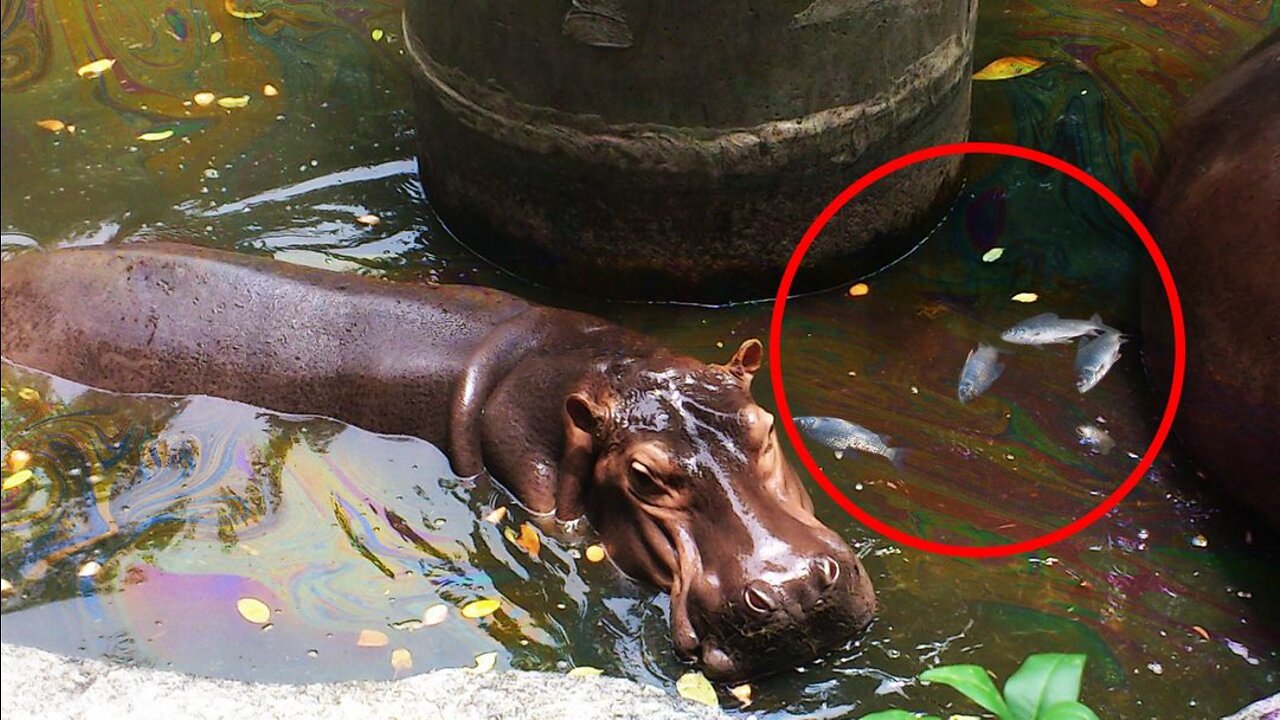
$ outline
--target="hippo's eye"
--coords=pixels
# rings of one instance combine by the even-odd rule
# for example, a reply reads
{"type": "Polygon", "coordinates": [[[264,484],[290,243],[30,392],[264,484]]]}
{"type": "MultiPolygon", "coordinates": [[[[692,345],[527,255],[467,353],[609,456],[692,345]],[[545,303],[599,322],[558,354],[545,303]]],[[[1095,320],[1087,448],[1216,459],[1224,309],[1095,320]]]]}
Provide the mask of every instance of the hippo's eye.
{"type": "Polygon", "coordinates": [[[639,494],[651,496],[661,494],[665,491],[664,485],[656,479],[651,470],[641,462],[633,460],[629,465],[628,474],[632,489],[639,494]]]}

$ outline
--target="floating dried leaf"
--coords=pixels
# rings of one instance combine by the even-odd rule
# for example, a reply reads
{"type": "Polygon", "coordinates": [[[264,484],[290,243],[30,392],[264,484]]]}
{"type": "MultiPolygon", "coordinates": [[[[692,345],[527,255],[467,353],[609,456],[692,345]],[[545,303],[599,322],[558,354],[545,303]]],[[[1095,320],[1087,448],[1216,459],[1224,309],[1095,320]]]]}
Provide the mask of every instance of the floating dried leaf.
{"type": "Polygon", "coordinates": [[[394,629],[412,632],[420,629],[426,625],[422,620],[414,618],[391,623],[388,625],[394,629]]]}
{"type": "Polygon", "coordinates": [[[382,40],[384,36],[384,30],[376,28],[371,31],[371,37],[373,41],[377,42],[382,40]]]}
{"type": "Polygon", "coordinates": [[[269,97],[274,97],[279,95],[279,91],[274,85],[267,83],[269,84],[264,84],[262,91],[263,95],[269,97]]]}
{"type": "Polygon", "coordinates": [[[984,253],[981,258],[983,262],[989,263],[994,262],[1002,257],[1004,250],[1002,247],[993,247],[984,253]]]}
{"type": "Polygon", "coordinates": [[[508,511],[505,506],[499,506],[485,515],[484,519],[493,524],[500,524],[502,520],[506,517],[508,511]]]}
{"type": "Polygon", "coordinates": [[[368,226],[377,226],[381,221],[377,215],[371,214],[365,214],[356,218],[356,222],[368,226]]]}
{"type": "Polygon", "coordinates": [[[102,567],[97,561],[89,561],[80,567],[77,573],[77,576],[83,578],[88,578],[96,576],[101,571],[102,567]]]}
{"type": "Polygon", "coordinates": [[[1190,543],[1193,547],[1202,548],[1206,547],[1210,544],[1208,540],[1203,534],[1199,534],[1191,538],[1190,543]]]}
{"type": "Polygon", "coordinates": [[[521,524],[519,537],[514,542],[531,557],[536,559],[539,554],[541,546],[540,538],[535,529],[527,522],[521,524]]]}
{"type": "Polygon", "coordinates": [[[138,140],[150,142],[165,140],[173,136],[175,132],[171,129],[166,129],[166,130],[144,133],[136,137],[138,140]]]}
{"type": "Polygon", "coordinates": [[[848,293],[851,297],[857,297],[867,295],[869,292],[869,286],[865,283],[857,283],[849,288],[848,293]]]}
{"type": "Polygon", "coordinates": [[[389,639],[387,635],[381,631],[369,629],[362,629],[357,638],[356,644],[358,647],[371,648],[384,647],[389,643],[389,639]]]}
{"type": "Polygon", "coordinates": [[[974,80],[985,81],[1006,79],[1028,74],[1043,66],[1046,62],[1036,58],[1024,56],[1008,56],[993,61],[972,76],[974,80]]]}
{"type": "Polygon", "coordinates": [[[585,556],[587,560],[594,563],[603,561],[606,555],[605,549],[602,545],[594,544],[587,547],[585,552],[585,556]]]}
{"type": "Polygon", "coordinates": [[[244,597],[237,600],[236,606],[239,613],[246,621],[261,625],[267,623],[270,618],[270,608],[262,601],[252,597],[244,597]]]}
{"type": "Polygon", "coordinates": [[[243,96],[227,97],[217,98],[217,104],[221,107],[230,109],[235,108],[241,108],[246,107],[250,100],[250,96],[244,94],[243,96]]]}
{"type": "Polygon", "coordinates": [[[408,671],[413,667],[412,656],[409,650],[404,648],[396,648],[391,654],[391,666],[398,672],[408,671]]]}
{"type": "Polygon", "coordinates": [[[677,681],[676,686],[677,692],[684,698],[713,707],[719,707],[719,702],[714,688],[704,675],[699,672],[689,672],[680,677],[677,681]]]}
{"type": "Polygon", "coordinates": [[[567,676],[572,677],[593,677],[603,675],[603,670],[589,666],[578,666],[568,671],[567,676]]]}
{"type": "Polygon", "coordinates": [[[1209,632],[1202,627],[1197,625],[1193,625],[1191,629],[1197,634],[1207,641],[1211,639],[1209,632]]]}
{"type": "Polygon", "coordinates": [[[15,473],[24,469],[30,462],[32,455],[28,452],[21,449],[14,449],[8,454],[7,463],[10,471],[15,473]]]}
{"type": "Polygon", "coordinates": [[[1011,300],[1022,303],[1032,303],[1038,301],[1038,294],[1033,292],[1021,292],[1012,296],[1011,300]]]}
{"type": "Polygon", "coordinates": [[[448,615],[448,606],[444,604],[437,604],[428,608],[424,613],[422,623],[427,626],[431,626],[439,624],[445,621],[448,615]]]}
{"type": "Polygon", "coordinates": [[[209,41],[211,44],[215,44],[219,42],[223,38],[223,34],[219,31],[214,31],[210,36],[209,41]]]}
{"type": "Polygon", "coordinates": [[[2,490],[7,491],[19,487],[33,478],[33,472],[29,469],[22,469],[8,476],[3,479],[2,490]]]}
{"type": "Polygon", "coordinates": [[[475,666],[467,670],[477,673],[481,673],[490,671],[495,667],[498,655],[497,652],[490,652],[480,654],[475,657],[475,666]]]}
{"type": "Polygon", "coordinates": [[[730,689],[731,694],[739,701],[744,708],[750,705],[752,701],[752,688],[750,684],[743,684],[730,689]]]}
{"type": "Polygon", "coordinates": [[[198,106],[207,106],[213,104],[217,98],[213,92],[201,91],[192,96],[194,101],[198,106]]]}
{"type": "Polygon", "coordinates": [[[254,19],[263,17],[265,13],[258,11],[243,11],[236,8],[231,0],[225,0],[224,5],[226,12],[234,17],[242,19],[254,19]]]}
{"type": "Polygon", "coordinates": [[[33,403],[41,401],[41,396],[39,392],[33,388],[27,387],[19,390],[17,394],[20,399],[24,401],[33,403]]]}
{"type": "Polygon", "coordinates": [[[78,68],[77,73],[80,77],[85,78],[92,79],[97,77],[111,68],[117,61],[113,58],[102,58],[88,63],[78,68]]]}
{"type": "Polygon", "coordinates": [[[478,619],[490,615],[500,608],[501,602],[496,599],[480,599],[467,604],[461,610],[461,614],[465,617],[471,619],[478,619]]]}
{"type": "Polygon", "coordinates": [[[36,124],[41,128],[55,133],[60,132],[66,128],[66,124],[60,120],[51,118],[37,121],[36,124]]]}

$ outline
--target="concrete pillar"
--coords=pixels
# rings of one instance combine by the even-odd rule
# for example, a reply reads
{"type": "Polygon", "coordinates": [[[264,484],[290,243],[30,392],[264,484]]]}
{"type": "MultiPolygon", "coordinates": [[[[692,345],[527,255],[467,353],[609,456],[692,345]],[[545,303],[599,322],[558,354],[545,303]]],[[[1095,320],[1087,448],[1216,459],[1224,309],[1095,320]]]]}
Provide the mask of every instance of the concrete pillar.
{"type": "MultiPolygon", "coordinates": [[[[693,299],[739,298],[771,294],[791,251],[815,215],[847,184],[877,165],[906,151],[967,137],[975,0],[426,0],[407,4],[404,31],[413,69],[423,179],[432,205],[463,242],[519,274],[604,295],[693,299]]],[[[923,236],[921,230],[950,200],[959,160],[951,158],[908,169],[877,185],[872,198],[847,207],[816,244],[806,263],[834,281],[871,271],[897,258],[923,236]]]]}

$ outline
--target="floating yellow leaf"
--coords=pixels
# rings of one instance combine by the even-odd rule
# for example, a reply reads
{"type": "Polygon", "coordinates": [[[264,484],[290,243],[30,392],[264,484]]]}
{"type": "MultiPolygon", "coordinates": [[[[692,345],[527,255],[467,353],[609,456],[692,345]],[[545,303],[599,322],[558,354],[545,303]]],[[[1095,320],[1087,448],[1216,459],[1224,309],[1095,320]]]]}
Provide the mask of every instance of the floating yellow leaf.
{"type": "Polygon", "coordinates": [[[497,652],[490,652],[480,654],[475,657],[475,666],[468,671],[477,673],[481,673],[490,671],[495,667],[498,655],[497,652]]]}
{"type": "Polygon", "coordinates": [[[224,5],[226,12],[234,17],[242,19],[254,19],[263,17],[265,13],[258,11],[243,11],[236,8],[231,0],[225,0],[224,5]]]}
{"type": "Polygon", "coordinates": [[[164,140],[173,136],[175,132],[171,129],[168,129],[160,131],[152,132],[142,134],[137,137],[137,140],[151,142],[164,140]]]}
{"type": "Polygon", "coordinates": [[[572,677],[593,677],[603,675],[603,670],[588,666],[579,666],[568,671],[567,676],[572,677]]]}
{"type": "Polygon", "coordinates": [[[380,219],[377,215],[371,214],[365,214],[356,218],[356,222],[368,226],[375,226],[380,223],[380,219]]]}
{"type": "Polygon", "coordinates": [[[1043,66],[1046,62],[1036,58],[1024,56],[1011,56],[1001,58],[992,62],[973,75],[973,79],[981,81],[1006,79],[1028,74],[1043,66]]]}
{"type": "Polygon", "coordinates": [[[200,106],[207,106],[213,104],[217,98],[212,92],[202,91],[193,95],[193,99],[196,104],[200,106]]]}
{"type": "Polygon", "coordinates": [[[396,648],[391,655],[391,664],[394,669],[399,672],[411,670],[413,664],[411,654],[409,650],[404,648],[396,648]]]}
{"type": "Polygon", "coordinates": [[[1032,303],[1038,301],[1038,294],[1033,292],[1021,292],[1012,296],[1011,300],[1022,303],[1032,303]]]}
{"type": "Polygon", "coordinates": [[[279,91],[274,85],[267,83],[269,84],[264,84],[262,91],[263,95],[269,97],[274,97],[279,95],[279,91]]]}
{"type": "Polygon", "coordinates": [[[24,469],[29,463],[31,459],[31,454],[25,450],[15,449],[10,452],[7,459],[7,463],[10,471],[15,473],[24,469]]]}
{"type": "Polygon", "coordinates": [[[244,94],[243,96],[227,97],[217,98],[217,104],[222,107],[230,109],[233,108],[241,108],[246,107],[250,100],[250,96],[244,94]]]}
{"type": "Polygon", "coordinates": [[[501,602],[495,599],[480,599],[467,604],[461,610],[461,614],[465,617],[471,619],[477,619],[490,615],[500,608],[501,602]]]}
{"type": "Polygon", "coordinates": [[[423,625],[428,626],[436,625],[446,621],[448,614],[448,606],[443,604],[437,604],[428,608],[423,615],[423,625]]]}
{"type": "Polygon", "coordinates": [[[100,564],[95,561],[89,561],[80,567],[77,573],[78,577],[85,578],[95,577],[102,569],[100,564]]]}
{"type": "Polygon", "coordinates": [[[37,126],[48,131],[58,133],[67,127],[63,121],[56,119],[44,119],[36,122],[37,126]]]}
{"type": "Polygon", "coordinates": [[[680,677],[677,681],[676,686],[677,692],[684,698],[713,707],[719,707],[719,702],[714,688],[704,675],[699,672],[689,672],[680,677]]]}
{"type": "Polygon", "coordinates": [[[869,294],[869,286],[865,283],[857,283],[849,288],[848,294],[853,297],[863,296],[869,294]]]}
{"type": "Polygon", "coordinates": [[[746,707],[750,705],[752,701],[752,688],[750,684],[743,684],[730,689],[731,694],[741,703],[742,707],[746,707]]]}
{"type": "Polygon", "coordinates": [[[1002,247],[993,247],[984,253],[981,258],[983,262],[989,263],[994,262],[1002,257],[1004,250],[1002,247]]]}
{"type": "Polygon", "coordinates": [[[41,396],[39,392],[33,388],[21,388],[17,393],[19,398],[27,402],[38,402],[41,400],[41,396]]]}
{"type": "Polygon", "coordinates": [[[30,469],[22,469],[3,479],[2,490],[7,491],[19,487],[27,482],[34,476],[30,469]]]}
{"type": "Polygon", "coordinates": [[[484,519],[493,524],[500,524],[502,520],[506,517],[508,511],[505,506],[499,506],[485,515],[484,519]]]}
{"type": "Polygon", "coordinates": [[[263,601],[250,597],[243,597],[238,600],[236,604],[237,610],[244,619],[249,622],[261,625],[267,623],[270,619],[270,609],[263,601]]]}
{"type": "Polygon", "coordinates": [[[376,28],[371,31],[371,35],[372,39],[376,42],[381,41],[384,36],[384,30],[376,28]]]}
{"type": "Polygon", "coordinates": [[[215,44],[219,42],[223,38],[223,34],[219,31],[214,31],[210,36],[209,41],[211,44],[215,44]]]}
{"type": "Polygon", "coordinates": [[[527,522],[521,524],[519,537],[514,542],[532,558],[537,558],[539,554],[541,545],[540,538],[535,529],[527,522]]]}
{"type": "Polygon", "coordinates": [[[111,68],[117,61],[113,58],[104,58],[85,64],[77,69],[77,73],[80,77],[91,79],[99,76],[111,68]]]}
{"type": "Polygon", "coordinates": [[[384,647],[389,643],[389,639],[387,635],[381,631],[369,629],[362,629],[358,635],[356,644],[358,647],[371,648],[384,647]]]}
{"type": "Polygon", "coordinates": [[[1150,8],[1158,6],[1158,0],[1140,0],[1140,3],[1144,6],[1150,8]]]}
{"type": "Polygon", "coordinates": [[[606,555],[605,549],[602,545],[596,544],[586,547],[585,555],[587,560],[594,563],[603,561],[606,555]]]}
{"type": "Polygon", "coordinates": [[[1192,630],[1202,637],[1205,641],[1210,640],[1210,636],[1207,630],[1202,627],[1197,625],[1193,625],[1192,630]]]}

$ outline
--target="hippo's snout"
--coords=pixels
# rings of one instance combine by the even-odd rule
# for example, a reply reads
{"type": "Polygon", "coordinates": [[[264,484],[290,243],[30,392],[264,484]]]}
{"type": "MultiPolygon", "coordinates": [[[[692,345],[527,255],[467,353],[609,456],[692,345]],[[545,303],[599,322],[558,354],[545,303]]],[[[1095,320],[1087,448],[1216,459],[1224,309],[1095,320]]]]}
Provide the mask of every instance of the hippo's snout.
{"type": "Polygon", "coordinates": [[[689,593],[690,617],[697,642],[688,644],[686,655],[699,661],[707,678],[730,683],[809,661],[827,650],[844,644],[858,635],[871,621],[876,604],[870,580],[855,554],[824,528],[821,532],[826,550],[809,557],[792,557],[788,567],[748,577],[736,590],[724,587],[723,572],[694,585],[689,593]]]}

